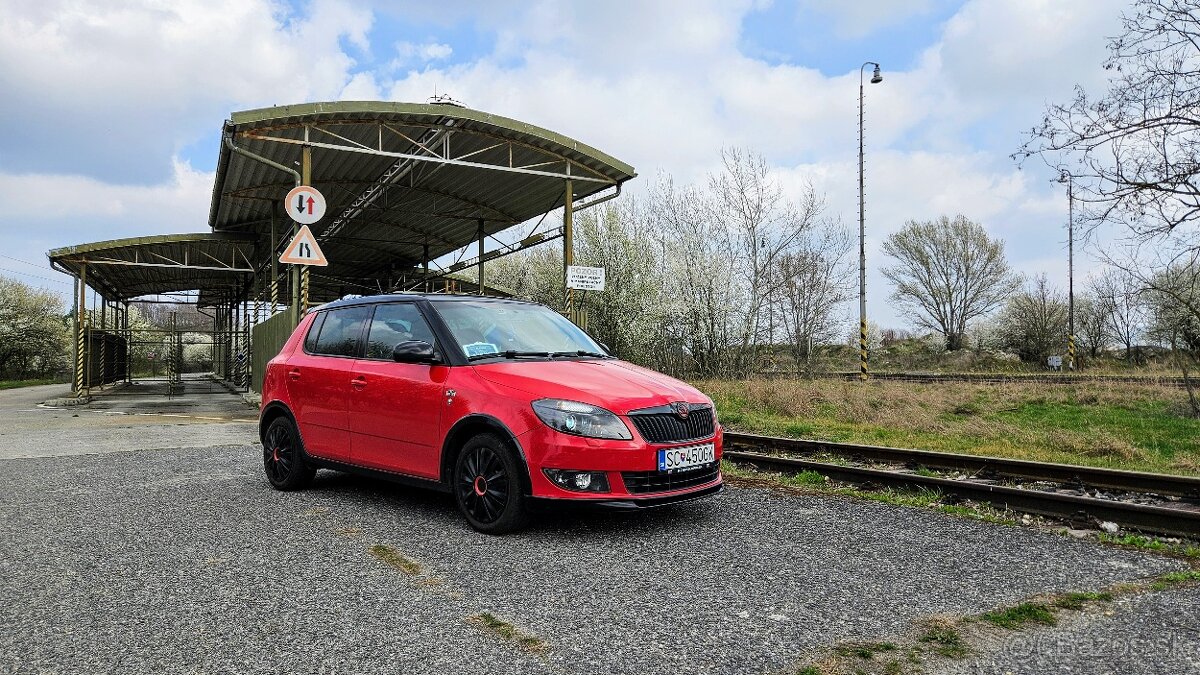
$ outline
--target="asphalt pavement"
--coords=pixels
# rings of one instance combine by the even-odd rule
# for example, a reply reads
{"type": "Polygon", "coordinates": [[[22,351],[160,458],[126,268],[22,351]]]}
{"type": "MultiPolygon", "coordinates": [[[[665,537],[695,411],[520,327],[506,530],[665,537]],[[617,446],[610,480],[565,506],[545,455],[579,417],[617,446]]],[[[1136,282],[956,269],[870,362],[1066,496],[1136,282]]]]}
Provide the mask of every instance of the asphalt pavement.
{"type": "MultiPolygon", "coordinates": [[[[0,391],[0,417],[20,408],[52,417],[25,428],[72,439],[17,453],[10,428],[0,440],[0,645],[0,671],[27,673],[124,672],[569,673],[786,673],[840,640],[881,640],[910,631],[914,622],[937,614],[974,614],[1045,592],[1084,591],[1184,568],[1177,560],[1109,548],[1031,529],[991,525],[915,509],[836,498],[792,496],[758,489],[731,488],[718,498],[631,515],[555,512],[540,514],[526,532],[497,538],[470,531],[444,495],[323,471],[310,491],[280,494],[267,487],[251,423],[239,421],[180,422],[146,412],[125,431],[161,447],[128,450],[121,440],[95,439],[91,452],[64,447],[78,442],[79,420],[128,416],[29,407],[0,391]],[[523,642],[480,628],[472,618],[487,612],[531,639],[523,642]],[[398,566],[371,553],[385,545],[398,566]]],[[[1099,615],[1021,638],[1137,645],[1139,637],[1195,639],[1196,592],[1182,589],[1131,599],[1112,617],[1099,615]]],[[[1021,643],[996,643],[987,653],[957,665],[969,672],[1163,672],[1138,666],[1155,664],[1129,648],[1107,662],[1125,671],[1090,669],[1085,650],[1035,649],[1050,667],[1020,655],[1021,643]]],[[[1186,649],[1173,664],[1189,664],[1186,649]]]]}

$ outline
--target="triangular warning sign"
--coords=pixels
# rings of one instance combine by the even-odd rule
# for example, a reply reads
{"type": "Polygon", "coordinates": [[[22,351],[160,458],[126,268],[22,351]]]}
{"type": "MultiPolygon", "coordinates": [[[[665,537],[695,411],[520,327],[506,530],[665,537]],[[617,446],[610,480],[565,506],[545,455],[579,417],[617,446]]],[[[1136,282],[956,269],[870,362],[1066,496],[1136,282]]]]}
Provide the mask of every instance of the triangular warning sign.
{"type": "Polygon", "coordinates": [[[280,263],[320,266],[327,266],[328,262],[308,226],[304,224],[292,239],[279,259],[280,263]]]}

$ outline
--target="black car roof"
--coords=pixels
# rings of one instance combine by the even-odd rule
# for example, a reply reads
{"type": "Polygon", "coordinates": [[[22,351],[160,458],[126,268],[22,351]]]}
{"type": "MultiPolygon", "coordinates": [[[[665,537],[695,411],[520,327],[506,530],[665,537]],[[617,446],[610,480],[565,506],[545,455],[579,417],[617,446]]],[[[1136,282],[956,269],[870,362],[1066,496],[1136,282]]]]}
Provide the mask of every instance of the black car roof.
{"type": "Polygon", "coordinates": [[[312,311],[323,310],[356,305],[371,304],[383,302],[393,302],[423,300],[434,302],[474,301],[484,301],[538,305],[541,304],[516,299],[470,294],[420,293],[392,293],[341,299],[316,307],[312,311]]]}

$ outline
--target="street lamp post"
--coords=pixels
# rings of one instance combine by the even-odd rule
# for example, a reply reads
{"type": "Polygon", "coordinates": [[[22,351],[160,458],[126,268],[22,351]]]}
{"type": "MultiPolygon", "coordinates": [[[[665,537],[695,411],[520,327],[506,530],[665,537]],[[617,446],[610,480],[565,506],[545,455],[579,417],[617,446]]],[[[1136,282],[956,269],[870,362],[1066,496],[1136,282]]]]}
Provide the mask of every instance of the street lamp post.
{"type": "Polygon", "coordinates": [[[859,300],[860,316],[860,379],[865,382],[868,377],[868,326],[866,312],[866,277],[864,167],[864,83],[863,79],[865,68],[869,65],[874,66],[873,74],[870,80],[872,84],[883,82],[879,63],[867,61],[860,68],[859,137],[859,180],[860,270],[860,296],[859,300]]]}
{"type": "Polygon", "coordinates": [[[1069,279],[1068,310],[1069,333],[1068,338],[1068,370],[1075,371],[1075,332],[1074,309],[1073,276],[1073,233],[1074,229],[1073,206],[1073,177],[1068,170],[1063,170],[1059,179],[1059,183],[1065,183],[1068,187],[1069,218],[1068,223],[1068,275],[1069,279]]]}

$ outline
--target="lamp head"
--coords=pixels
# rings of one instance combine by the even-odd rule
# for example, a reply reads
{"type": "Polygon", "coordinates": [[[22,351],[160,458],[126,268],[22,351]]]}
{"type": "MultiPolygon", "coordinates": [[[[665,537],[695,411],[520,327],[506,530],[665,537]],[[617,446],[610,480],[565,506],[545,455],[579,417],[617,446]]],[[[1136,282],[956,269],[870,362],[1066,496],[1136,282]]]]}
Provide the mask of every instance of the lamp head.
{"type": "Polygon", "coordinates": [[[1061,184],[1066,184],[1070,182],[1071,178],[1071,174],[1063,169],[1057,181],[1061,184]]]}
{"type": "Polygon", "coordinates": [[[872,84],[876,84],[882,82],[883,78],[881,73],[881,69],[879,64],[875,64],[872,77],[870,81],[872,84]]]}

